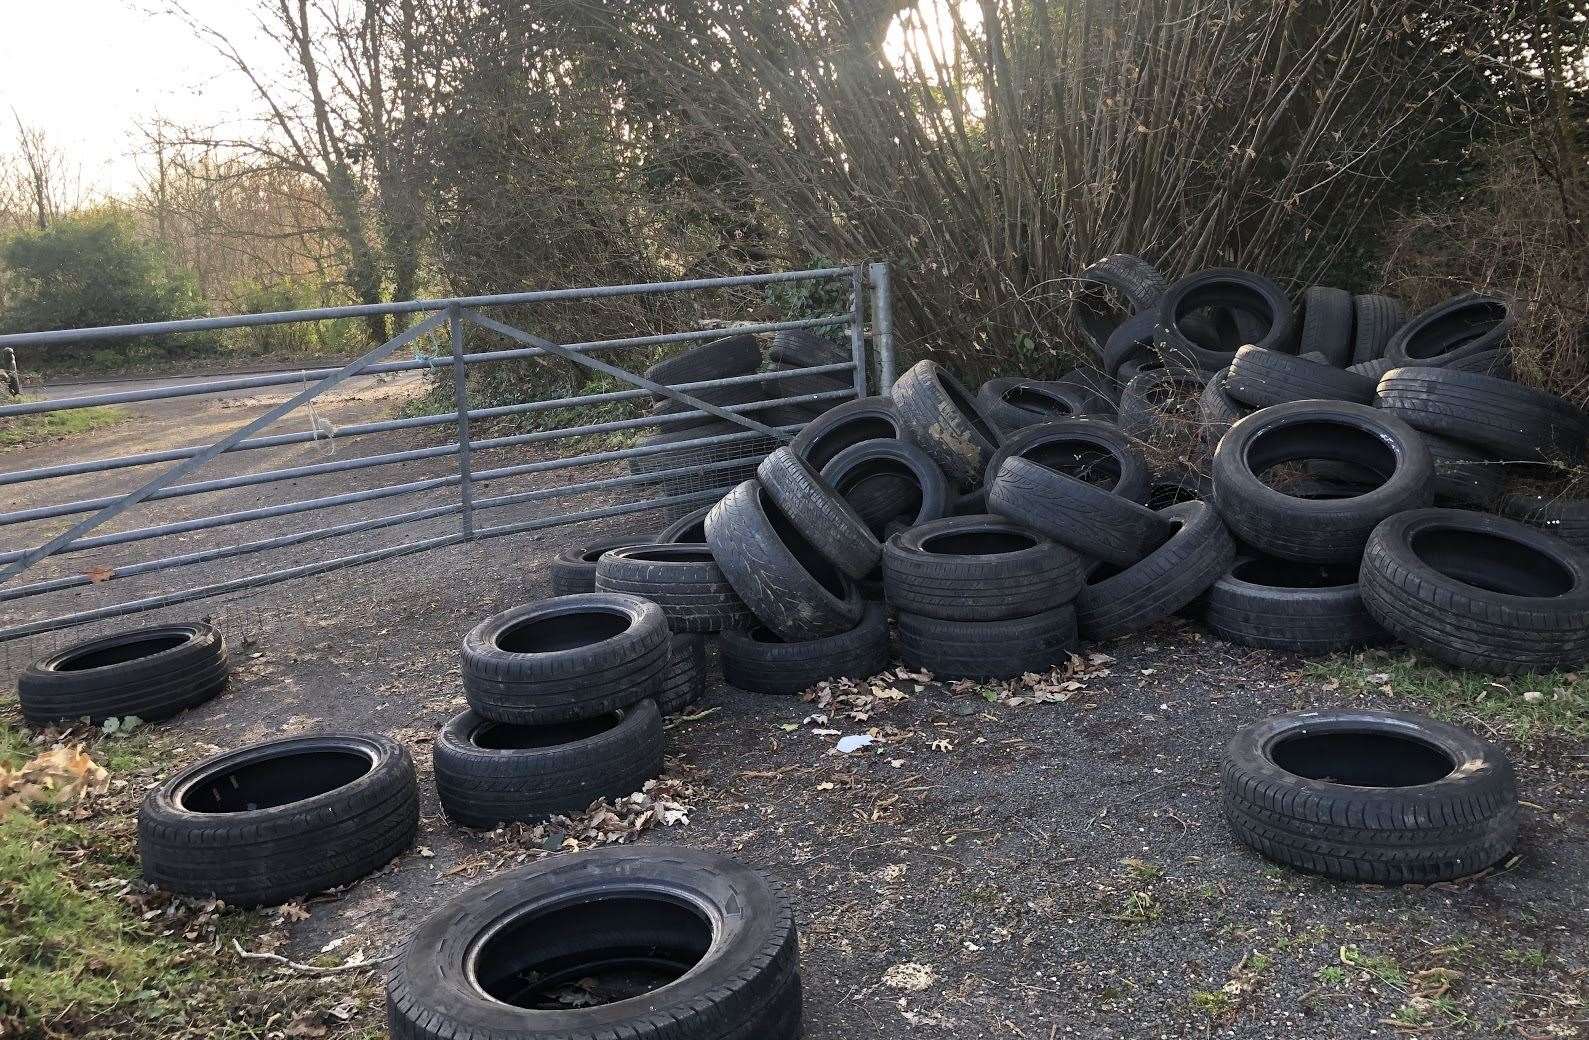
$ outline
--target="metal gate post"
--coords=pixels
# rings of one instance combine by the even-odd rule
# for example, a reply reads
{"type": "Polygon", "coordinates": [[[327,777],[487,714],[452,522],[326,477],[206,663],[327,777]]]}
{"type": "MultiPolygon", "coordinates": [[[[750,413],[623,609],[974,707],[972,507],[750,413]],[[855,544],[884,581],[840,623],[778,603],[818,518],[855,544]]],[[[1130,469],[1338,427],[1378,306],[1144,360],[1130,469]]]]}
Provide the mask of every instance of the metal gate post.
{"type": "Polygon", "coordinates": [[[472,448],[470,426],[470,399],[467,386],[462,313],[460,305],[452,302],[446,310],[450,336],[454,385],[454,399],[457,416],[458,469],[461,500],[461,523],[464,536],[472,540],[475,534],[472,483],[472,448]]]}
{"type": "Polygon", "coordinates": [[[873,334],[879,361],[879,394],[889,393],[895,381],[895,365],[889,269],[885,262],[871,263],[869,270],[872,289],[873,334]]]}
{"type": "Polygon", "coordinates": [[[867,394],[867,370],[864,335],[865,307],[865,269],[863,265],[857,265],[852,271],[852,309],[850,325],[852,356],[854,367],[854,381],[857,398],[864,398],[867,394]]]}

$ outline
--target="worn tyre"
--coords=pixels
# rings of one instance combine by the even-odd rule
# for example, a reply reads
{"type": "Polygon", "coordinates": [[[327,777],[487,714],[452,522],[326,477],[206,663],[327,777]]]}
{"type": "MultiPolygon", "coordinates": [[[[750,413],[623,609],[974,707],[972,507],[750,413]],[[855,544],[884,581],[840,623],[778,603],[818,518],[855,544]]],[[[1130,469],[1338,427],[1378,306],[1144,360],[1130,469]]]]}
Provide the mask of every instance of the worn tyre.
{"type": "Polygon", "coordinates": [[[663,723],[657,703],[649,699],[607,716],[554,725],[522,726],[497,723],[466,710],[444,725],[433,745],[434,778],[440,803],[448,818],[466,827],[489,828],[504,823],[541,821],[552,815],[581,813],[599,798],[615,799],[633,793],[661,773],[663,758],[663,723]]]}
{"type": "Polygon", "coordinates": [[[1221,441],[1213,456],[1212,475],[1215,501],[1230,530],[1245,543],[1266,554],[1297,561],[1325,563],[1356,561],[1375,526],[1393,514],[1428,505],[1432,501],[1434,476],[1432,456],[1422,437],[1402,422],[1371,407],[1341,402],[1299,401],[1260,410],[1238,422],[1221,441]],[[1276,489],[1263,479],[1266,472],[1313,459],[1347,464],[1376,478],[1379,485],[1359,495],[1343,498],[1301,498],[1276,489]]]}
{"type": "Polygon", "coordinates": [[[801,1034],[798,945],[791,905],[784,893],[758,873],[726,856],[672,845],[603,848],[549,859],[504,873],[461,892],[428,917],[401,946],[386,983],[388,1028],[393,1040],[795,1040],[801,1034]]]}
{"type": "Polygon", "coordinates": [[[865,679],[886,671],[890,664],[888,626],[882,604],[868,604],[860,622],[849,631],[805,641],[785,641],[766,628],[725,634],[719,647],[724,679],[733,687],[755,693],[793,695],[835,678],[865,679]]]}
{"type": "Polygon", "coordinates": [[[864,604],[853,582],[832,564],[798,529],[757,480],[748,480],[728,494],[709,514],[706,521],[707,542],[726,578],[762,624],[787,640],[807,640],[851,629],[860,619],[864,604]]]}
{"type": "Polygon", "coordinates": [[[655,696],[668,656],[668,625],[662,607],[632,595],[598,592],[555,598],[512,609],[482,621],[464,637],[462,667],[464,692],[471,709],[492,721],[532,725],[557,723],[601,716],[655,696]]]}
{"type": "Polygon", "coordinates": [[[1545,496],[1521,494],[1507,494],[1497,504],[1502,515],[1541,529],[1583,550],[1589,551],[1589,499],[1571,498],[1560,495],[1545,496]]]}
{"type": "Polygon", "coordinates": [[[1192,437],[1201,425],[1200,400],[1205,388],[1205,379],[1198,373],[1162,369],[1142,373],[1130,380],[1122,390],[1116,423],[1122,432],[1137,440],[1148,442],[1183,439],[1192,437]]]}
{"type": "Polygon", "coordinates": [[[922,449],[904,440],[870,439],[845,448],[822,468],[821,477],[841,495],[862,518],[876,537],[885,538],[891,525],[913,526],[944,516],[952,501],[952,492],[943,471],[922,449]]]}
{"type": "Polygon", "coordinates": [[[1229,394],[1227,384],[1230,371],[1228,366],[1212,375],[1204,387],[1199,399],[1199,414],[1203,424],[1203,437],[1208,444],[1215,444],[1238,421],[1251,412],[1250,408],[1229,394]]]}
{"type": "Polygon", "coordinates": [[[1077,321],[1098,351],[1102,351],[1115,327],[1135,313],[1154,310],[1167,286],[1166,278],[1148,262],[1129,254],[1112,254],[1085,267],[1076,278],[1085,288],[1076,299],[1077,321]],[[1107,299],[1107,290],[1115,291],[1123,300],[1123,306],[1107,299]]]}
{"type": "Polygon", "coordinates": [[[1197,367],[1205,371],[1215,371],[1231,364],[1234,350],[1211,349],[1198,343],[1186,327],[1186,320],[1204,308],[1222,307],[1243,311],[1256,317],[1263,335],[1251,342],[1253,346],[1278,352],[1295,352],[1297,339],[1294,311],[1289,299],[1276,283],[1260,275],[1235,269],[1220,268],[1201,271],[1181,279],[1169,287],[1160,301],[1156,337],[1162,351],[1195,359],[1197,367]]]}
{"type": "Polygon", "coordinates": [[[1586,426],[1583,414],[1567,401],[1555,395],[1503,379],[1445,368],[1405,367],[1388,371],[1378,384],[1377,403],[1382,410],[1395,415],[1417,429],[1482,447],[1504,461],[1560,461],[1572,466],[1584,463],[1586,426]]]}
{"type": "Polygon", "coordinates": [[[824,481],[808,463],[787,446],[772,452],[758,467],[758,477],[764,489],[798,531],[832,564],[851,578],[862,578],[879,564],[881,547],[865,521],[833,487],[824,481]]]}
{"type": "Polygon", "coordinates": [[[1222,779],[1224,814],[1235,837],[1267,858],[1304,871],[1344,881],[1390,885],[1446,881],[1476,873],[1502,860],[1517,842],[1520,812],[1512,767],[1500,749],[1456,727],[1411,713],[1345,709],[1297,712],[1267,719],[1238,731],[1226,747],[1222,779]]]}
{"type": "Polygon", "coordinates": [[[227,646],[220,632],[206,622],[160,625],[91,639],[60,650],[30,666],[18,679],[18,694],[23,715],[30,726],[38,727],[84,720],[96,725],[112,718],[136,717],[144,721],[161,721],[216,696],[226,684],[229,673],[227,646]]]}
{"type": "Polygon", "coordinates": [[[1377,527],[1364,553],[1360,581],[1363,598],[1370,613],[1398,639],[1447,664],[1493,673],[1520,673],[1578,666],[1589,659],[1589,554],[1552,535],[1509,519],[1466,510],[1422,508],[1392,516],[1377,527]]]}
{"type": "Polygon", "coordinates": [[[680,714],[698,702],[705,693],[706,663],[706,635],[697,633],[671,633],[668,664],[661,677],[655,699],[660,712],[665,716],[680,714]]]}
{"type": "Polygon", "coordinates": [[[819,472],[843,450],[856,444],[877,439],[908,440],[908,432],[891,399],[883,397],[869,397],[843,403],[825,412],[805,426],[790,443],[790,448],[819,472]]]}
{"type": "Polygon", "coordinates": [[[775,333],[769,355],[773,362],[795,367],[811,367],[848,362],[852,361],[852,348],[847,340],[841,343],[813,329],[786,329],[775,333]]]}
{"type": "Polygon", "coordinates": [[[1353,297],[1354,326],[1351,364],[1355,366],[1381,359],[1392,337],[1406,322],[1406,310],[1400,301],[1388,296],[1373,294],[1361,294],[1353,297]]]}
{"type": "Polygon", "coordinates": [[[1104,418],[1113,418],[1115,407],[1101,396],[1068,383],[1026,379],[1015,377],[998,377],[983,384],[977,395],[984,413],[1007,434],[1041,422],[1094,415],[1104,418]]]}
{"type": "Polygon", "coordinates": [[[1438,304],[1413,317],[1399,328],[1387,344],[1384,356],[1399,366],[1441,367],[1482,352],[1491,351],[1504,346],[1518,318],[1514,308],[1501,299],[1474,293],[1466,293],[1438,304]]]}
{"type": "Polygon", "coordinates": [[[246,907],[272,905],[350,883],[383,867],[414,844],[418,821],[418,795],[414,765],[408,751],[387,736],[331,733],[279,739],[217,754],[177,772],[147,795],[138,813],[138,841],[144,880],[165,890],[246,907]]]}
{"type": "Polygon", "coordinates": [[[1447,438],[1425,433],[1423,438],[1430,451],[1435,469],[1433,492],[1435,504],[1482,509],[1489,509],[1501,495],[1505,478],[1504,466],[1484,451],[1447,438]]]}
{"type": "Polygon", "coordinates": [[[1100,641],[1143,629],[1182,610],[1227,572],[1235,557],[1235,543],[1210,503],[1188,502],[1163,510],[1160,516],[1175,527],[1170,537],[1154,551],[1127,567],[1102,563],[1093,568],[1076,601],[1078,620],[1084,638],[1100,641]]]}
{"type": "Polygon", "coordinates": [[[754,623],[754,617],[722,573],[707,545],[696,543],[652,544],[620,547],[606,552],[598,561],[595,585],[597,592],[621,594],[648,600],[662,608],[670,631],[700,633],[747,627],[754,623]]]}
{"type": "Polygon", "coordinates": [[[1003,437],[988,417],[982,412],[973,395],[952,375],[930,360],[923,360],[900,377],[890,393],[902,419],[911,432],[911,440],[922,447],[939,465],[951,481],[967,487],[979,484],[989,461],[998,449],[1003,437]]]}
{"type": "Polygon", "coordinates": [[[627,546],[669,540],[649,535],[609,537],[584,546],[570,546],[561,551],[553,560],[549,568],[551,593],[554,597],[593,592],[595,588],[596,567],[601,556],[609,550],[627,546]]]}
{"type": "Polygon", "coordinates": [[[1374,401],[1374,384],[1367,377],[1302,358],[1254,347],[1243,347],[1236,354],[1229,371],[1227,390],[1232,397],[1248,405],[1260,408],[1302,400],[1334,400],[1365,404],[1374,401]]]}
{"type": "Polygon", "coordinates": [[[1090,420],[1059,420],[1030,427],[1011,437],[991,462],[988,471],[989,483],[996,477],[1008,459],[1018,457],[1086,482],[1133,502],[1141,503],[1147,500],[1151,479],[1150,470],[1141,452],[1141,446],[1112,422],[1090,420]]]}
{"type": "Polygon", "coordinates": [[[1303,291],[1299,342],[1297,353],[1301,355],[1317,352],[1332,366],[1342,368],[1353,362],[1354,303],[1352,295],[1344,290],[1322,286],[1313,286],[1303,291]]]}
{"type": "Polygon", "coordinates": [[[1169,346],[1158,339],[1158,315],[1156,311],[1146,311],[1135,315],[1120,324],[1109,337],[1100,359],[1105,369],[1120,387],[1143,371],[1163,369],[1179,371],[1199,371],[1200,360],[1189,351],[1169,346]]]}
{"type": "MultiPolygon", "coordinates": [[[[715,502],[696,508],[680,516],[653,537],[633,544],[704,544],[704,520],[715,502]]],[[[594,573],[592,572],[592,592],[594,589],[594,573]]]]}
{"type": "Polygon", "coordinates": [[[925,670],[940,679],[969,678],[1011,679],[1029,672],[1042,673],[1062,665],[1077,646],[1076,612],[1069,603],[1036,615],[1002,620],[951,621],[900,612],[897,616],[902,661],[912,670],[925,670]]]}
{"type": "Polygon", "coordinates": [[[1397,367],[1395,363],[1386,358],[1381,358],[1356,364],[1347,367],[1346,371],[1363,376],[1373,381],[1376,385],[1381,377],[1392,368],[1397,367]]]}
{"type": "Polygon", "coordinates": [[[1317,654],[1383,643],[1390,637],[1364,608],[1358,587],[1358,574],[1356,565],[1302,563],[1261,556],[1242,556],[1205,594],[1202,619],[1213,634],[1229,642],[1252,647],[1317,654]]]}
{"type": "Polygon", "coordinates": [[[1125,566],[1137,562],[1169,538],[1175,526],[1151,510],[1102,489],[1023,458],[1006,460],[987,492],[990,512],[1024,525],[1085,556],[1125,566]]]}
{"type": "Polygon", "coordinates": [[[647,378],[662,384],[679,384],[756,373],[761,361],[761,351],[757,341],[753,335],[734,335],[709,342],[651,366],[644,372],[647,378]]]}
{"type": "Polygon", "coordinates": [[[944,518],[894,535],[884,547],[883,564],[885,596],[896,610],[947,620],[993,620],[1034,615],[1072,601],[1084,579],[1082,562],[1076,553],[1019,524],[989,514],[944,518]]]}

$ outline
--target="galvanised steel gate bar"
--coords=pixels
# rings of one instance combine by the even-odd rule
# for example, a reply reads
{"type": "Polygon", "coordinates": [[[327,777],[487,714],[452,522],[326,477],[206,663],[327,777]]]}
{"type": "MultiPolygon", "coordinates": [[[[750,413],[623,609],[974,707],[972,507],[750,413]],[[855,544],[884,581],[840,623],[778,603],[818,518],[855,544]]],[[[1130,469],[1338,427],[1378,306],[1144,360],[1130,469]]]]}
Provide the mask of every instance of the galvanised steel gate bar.
{"type": "Polygon", "coordinates": [[[0,615],[0,642],[444,546],[666,507],[677,513],[722,494],[774,445],[792,435],[814,411],[867,392],[865,306],[871,305],[880,385],[890,386],[894,369],[885,266],[875,265],[634,285],[556,290],[0,336],[0,346],[24,347],[389,314],[429,313],[425,319],[343,367],[271,373],[0,406],[0,421],[63,409],[150,402],[300,383],[305,388],[214,443],[31,466],[0,474],[0,489],[174,462],[175,466],[127,493],[30,504],[0,512],[0,535],[78,513],[95,514],[31,546],[0,549],[0,582],[47,562],[56,573],[0,587],[0,602],[45,608],[52,594],[81,595],[90,585],[101,600],[116,581],[209,564],[205,584],[117,600],[55,616],[0,615]],[[559,345],[479,313],[479,308],[740,287],[823,279],[849,283],[849,313],[672,333],[639,335],[559,345]],[[839,328],[847,328],[847,359],[783,371],[764,371],[665,386],[586,353],[696,343],[732,334],[839,328]],[[450,365],[453,411],[336,426],[329,441],[320,429],[257,436],[261,430],[352,377],[436,371],[438,360],[450,365]],[[499,361],[551,357],[633,384],[635,388],[479,408],[470,407],[469,367],[499,361]],[[171,536],[190,538],[248,523],[443,492],[457,484],[454,501],[210,545],[147,559],[115,558],[81,573],[59,568],[76,553],[126,547],[171,536]],[[216,458],[320,442],[334,452],[354,438],[445,425],[456,426],[453,442],[177,483],[216,458]],[[131,508],[330,475],[339,480],[323,494],[188,517],[90,535],[131,508]],[[473,423],[595,406],[633,408],[654,398],[680,410],[480,439],[473,423]],[[481,452],[540,448],[556,441],[620,435],[647,427],[682,434],[599,450],[479,467],[481,452]],[[362,535],[366,541],[339,556],[227,576],[212,570],[260,554],[362,535]],[[477,514],[616,493],[641,496],[482,527],[477,514]],[[480,483],[543,479],[574,469],[628,463],[632,473],[477,495],[480,483]],[[349,478],[394,466],[450,461],[452,470],[386,485],[349,483],[349,478]],[[456,516],[454,529],[395,544],[371,544],[366,537],[404,525],[422,529],[456,516]],[[446,325],[447,355],[387,360],[446,325]],[[508,338],[515,349],[467,352],[465,324],[508,338]],[[720,388],[737,388],[736,403],[720,405],[697,395],[720,388]],[[785,396],[779,384],[799,379],[798,391],[785,396]]]}

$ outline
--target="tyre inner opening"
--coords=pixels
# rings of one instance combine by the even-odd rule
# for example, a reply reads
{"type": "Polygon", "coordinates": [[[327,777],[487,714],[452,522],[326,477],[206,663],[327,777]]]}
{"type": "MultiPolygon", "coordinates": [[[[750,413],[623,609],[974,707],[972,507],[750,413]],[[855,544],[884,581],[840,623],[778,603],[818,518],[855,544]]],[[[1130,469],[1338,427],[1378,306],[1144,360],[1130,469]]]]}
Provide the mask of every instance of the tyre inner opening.
{"type": "Polygon", "coordinates": [[[1463,306],[1421,327],[1409,337],[1405,348],[1408,358],[1423,359],[1437,356],[1458,348],[1490,331],[1506,318],[1506,307],[1494,302],[1482,301],[1463,306]]]}
{"type": "Polygon", "coordinates": [[[1298,589],[1314,589],[1331,588],[1356,584],[1358,580],[1358,568],[1354,565],[1305,563],[1264,557],[1242,560],[1230,572],[1235,579],[1259,586],[1298,589]]]}
{"type": "Polygon", "coordinates": [[[131,638],[123,642],[67,656],[54,666],[56,671],[80,671],[120,664],[148,657],[174,649],[189,641],[189,635],[177,633],[161,633],[139,638],[131,638]]]}
{"type": "Polygon", "coordinates": [[[1120,461],[1107,451],[1089,443],[1070,441],[1052,441],[1037,445],[1020,453],[1021,457],[1105,490],[1114,491],[1118,486],[1122,477],[1120,461]]]}
{"type": "Polygon", "coordinates": [[[814,470],[819,470],[846,448],[858,443],[874,439],[897,439],[900,431],[895,424],[886,419],[878,417],[860,417],[848,420],[814,439],[809,448],[807,459],[814,470]]]}
{"type": "Polygon", "coordinates": [[[499,930],[478,948],[471,962],[475,981],[488,996],[512,1006],[533,1010],[576,1011],[636,998],[664,987],[686,975],[703,959],[711,945],[714,932],[704,916],[684,903],[652,893],[607,896],[537,913],[526,913],[499,930]]]}
{"type": "Polygon", "coordinates": [[[682,543],[669,546],[651,546],[644,549],[631,551],[625,554],[626,559],[649,562],[672,563],[712,563],[714,559],[709,550],[704,547],[682,543]]]}
{"type": "Polygon", "coordinates": [[[705,544],[706,539],[705,532],[705,520],[703,516],[683,529],[675,539],[677,544],[705,544]]]}
{"type": "Polygon", "coordinates": [[[1001,441],[1001,437],[981,415],[969,396],[953,377],[944,372],[940,372],[939,381],[946,394],[954,406],[973,427],[980,434],[990,443],[997,445],[1001,441]]]}
{"type": "Polygon", "coordinates": [[[762,507],[779,539],[805,570],[834,597],[841,600],[845,598],[846,588],[843,577],[821,552],[805,538],[765,491],[758,485],[758,496],[762,507]]]}
{"type": "Polygon", "coordinates": [[[923,502],[922,486],[915,473],[905,464],[889,459],[871,459],[856,465],[835,483],[835,490],[853,506],[875,536],[882,537],[889,523],[899,520],[912,525],[919,516],[923,502]],[[889,502],[891,507],[886,510],[878,507],[878,502],[889,502]]]}
{"type": "Polygon", "coordinates": [[[297,802],[341,788],[370,772],[373,763],[368,756],[347,750],[307,750],[277,756],[205,777],[187,787],[178,800],[182,808],[194,813],[230,813],[273,808],[297,802]]]}
{"type": "Polygon", "coordinates": [[[1204,497],[1197,488],[1189,483],[1173,482],[1159,482],[1152,486],[1146,506],[1150,509],[1156,511],[1187,502],[1199,500],[1204,497]]]}
{"type": "Polygon", "coordinates": [[[601,642],[621,634],[630,627],[630,618],[616,611],[589,609],[543,617],[526,619],[508,627],[496,639],[497,648],[509,653],[539,653],[559,651],[601,642]]]}
{"type": "Polygon", "coordinates": [[[1273,327],[1275,315],[1261,294],[1239,285],[1225,283],[1190,292],[1182,298],[1177,309],[1175,323],[1182,335],[1204,349],[1231,352],[1246,344],[1236,312],[1241,311],[1263,330],[1258,339],[1264,338],[1273,327]],[[1218,303],[1211,302],[1211,297],[1217,297],[1218,303]]]}
{"type": "Polygon", "coordinates": [[[489,750],[528,750],[562,745],[584,740],[611,729],[619,724],[621,717],[618,713],[611,713],[596,718],[562,723],[535,725],[519,725],[484,721],[470,733],[470,740],[475,746],[489,750]]]}
{"type": "Polygon", "coordinates": [[[1290,773],[1310,779],[1357,787],[1392,788],[1417,786],[1436,782],[1452,772],[1457,765],[1448,754],[1431,744],[1409,736],[1379,731],[1344,731],[1316,734],[1302,734],[1280,741],[1270,751],[1269,756],[1276,766],[1290,773]]]}
{"type": "Polygon", "coordinates": [[[1018,385],[1006,390],[1000,398],[1003,402],[1021,410],[1041,415],[1070,416],[1076,414],[1068,401],[1034,387],[1018,385]]]}
{"type": "Polygon", "coordinates": [[[1571,591],[1575,584],[1574,576],[1566,567],[1548,555],[1511,539],[1481,532],[1436,527],[1417,532],[1410,541],[1411,550],[1421,561],[1447,577],[1490,592],[1527,597],[1555,597],[1571,591]]]}
{"type": "Polygon", "coordinates": [[[1290,494],[1288,487],[1297,484],[1299,477],[1312,477],[1316,472],[1314,464],[1345,463],[1352,467],[1364,484],[1365,492],[1382,486],[1394,473],[1398,461],[1396,453],[1379,437],[1350,425],[1325,421],[1305,421],[1278,426],[1261,432],[1248,441],[1245,460],[1249,469],[1267,486],[1284,494],[1290,494]]]}
{"type": "Polygon", "coordinates": [[[998,531],[966,531],[932,536],[922,541],[922,550],[928,553],[947,555],[994,555],[1018,552],[1031,548],[1037,544],[1035,538],[1018,532],[998,531]]]}

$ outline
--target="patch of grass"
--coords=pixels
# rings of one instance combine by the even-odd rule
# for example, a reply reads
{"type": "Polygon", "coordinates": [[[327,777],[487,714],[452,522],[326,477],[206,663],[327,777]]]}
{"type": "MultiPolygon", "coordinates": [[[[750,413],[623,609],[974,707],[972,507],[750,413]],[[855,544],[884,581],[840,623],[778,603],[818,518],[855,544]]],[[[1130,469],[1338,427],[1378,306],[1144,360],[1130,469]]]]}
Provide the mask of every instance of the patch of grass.
{"type": "Polygon", "coordinates": [[[1223,1018],[1234,1012],[1237,1002],[1235,996],[1222,990],[1197,990],[1190,993],[1189,1000],[1193,1008],[1211,1018],[1223,1018]]]}
{"type": "Polygon", "coordinates": [[[0,449],[16,448],[48,440],[67,438],[120,422],[128,417],[128,411],[110,405],[34,414],[0,420],[0,449]]]}
{"type": "MultiPolygon", "coordinates": [[[[270,927],[268,916],[171,898],[137,884],[138,866],[132,817],[142,785],[130,784],[90,805],[87,816],[71,807],[40,807],[8,814],[0,828],[0,1036],[94,1040],[238,1040],[264,1036],[268,1019],[277,1022],[272,1035],[342,1038],[379,1036],[374,1011],[379,1005],[377,974],[353,973],[333,979],[285,978],[229,953],[234,937],[249,949],[268,944],[259,934],[270,927]],[[326,1015],[323,1009],[349,999],[367,1011],[347,1023],[326,1015]]],[[[136,729],[122,736],[89,737],[92,757],[115,773],[147,766],[158,757],[158,739],[136,729]]],[[[0,761],[15,765],[45,749],[22,731],[0,723],[0,761]]]]}
{"type": "Polygon", "coordinates": [[[1406,976],[1399,964],[1389,956],[1365,953],[1355,946],[1344,946],[1339,953],[1343,963],[1359,969],[1388,985],[1400,987],[1405,984],[1406,976]]]}
{"type": "Polygon", "coordinates": [[[1502,950],[1501,957],[1509,964],[1532,971],[1542,971],[1547,963],[1547,955],[1543,949],[1534,948],[1522,950],[1510,949],[1502,950]]]}
{"type": "Polygon", "coordinates": [[[1502,730],[1521,743],[1544,736],[1589,739],[1589,671],[1543,673],[1521,676],[1494,676],[1433,665],[1405,651],[1374,650],[1352,655],[1339,655],[1305,664],[1303,677],[1355,694],[1384,693],[1400,698],[1435,716],[1457,723],[1479,723],[1502,730]]]}
{"type": "Polygon", "coordinates": [[[1148,923],[1160,919],[1163,914],[1163,906],[1152,893],[1145,891],[1133,891],[1124,898],[1117,911],[1109,916],[1115,920],[1136,924],[1148,923]]]}

